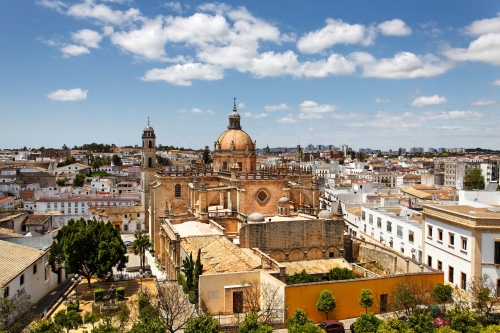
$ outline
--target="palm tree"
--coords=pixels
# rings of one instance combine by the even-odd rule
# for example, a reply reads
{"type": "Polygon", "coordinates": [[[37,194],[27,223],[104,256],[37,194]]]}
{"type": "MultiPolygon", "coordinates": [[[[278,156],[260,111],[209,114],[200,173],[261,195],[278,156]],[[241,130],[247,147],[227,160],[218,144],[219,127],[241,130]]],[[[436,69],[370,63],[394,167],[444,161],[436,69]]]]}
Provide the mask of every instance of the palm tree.
{"type": "Polygon", "coordinates": [[[134,236],[136,238],[135,239],[132,243],[132,248],[135,255],[140,255],[140,260],[141,268],[144,272],[144,263],[145,251],[147,250],[152,251],[152,247],[153,245],[148,234],[144,234],[140,232],[136,232],[134,236]]]}

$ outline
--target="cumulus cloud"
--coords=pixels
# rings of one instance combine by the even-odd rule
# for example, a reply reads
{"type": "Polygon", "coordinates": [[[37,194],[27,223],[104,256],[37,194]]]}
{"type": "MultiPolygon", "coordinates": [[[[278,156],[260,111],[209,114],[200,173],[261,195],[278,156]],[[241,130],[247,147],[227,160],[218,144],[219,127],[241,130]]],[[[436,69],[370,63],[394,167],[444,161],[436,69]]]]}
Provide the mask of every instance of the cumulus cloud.
{"type": "Polygon", "coordinates": [[[253,114],[249,112],[246,112],[242,114],[246,117],[260,118],[267,117],[268,115],[264,113],[257,114],[253,114]]]}
{"type": "Polygon", "coordinates": [[[363,68],[362,76],[367,77],[398,79],[404,79],[424,77],[431,77],[443,74],[452,66],[448,63],[444,62],[436,56],[430,54],[421,56],[408,52],[402,52],[397,54],[392,58],[387,58],[377,59],[370,54],[365,52],[353,52],[350,56],[355,62],[363,68]]]}
{"type": "Polygon", "coordinates": [[[443,32],[442,30],[437,27],[437,23],[436,22],[431,20],[425,23],[419,25],[423,29],[423,33],[431,37],[436,37],[440,36],[443,32]]]}
{"type": "Polygon", "coordinates": [[[184,65],[179,64],[161,69],[159,68],[155,68],[147,71],[141,79],[145,81],[166,81],[174,85],[187,86],[191,86],[194,79],[199,80],[218,80],[222,79],[224,75],[223,71],[220,67],[198,63],[189,63],[184,65]]]}
{"type": "Polygon", "coordinates": [[[339,20],[328,18],[326,21],[326,26],[322,29],[311,32],[300,38],[297,44],[297,48],[304,53],[318,53],[337,44],[360,44],[366,46],[373,44],[374,39],[376,35],[375,29],[371,27],[367,27],[361,24],[348,24],[339,19],[339,20]]]}
{"type": "Polygon", "coordinates": [[[275,105],[268,105],[264,106],[264,110],[268,112],[278,111],[283,110],[293,110],[285,103],[281,103],[283,104],[275,105]]]}
{"type": "Polygon", "coordinates": [[[494,80],[496,81],[491,82],[491,84],[496,86],[500,86],[500,79],[498,80],[494,80]]]}
{"type": "Polygon", "coordinates": [[[443,52],[449,58],[456,61],[478,61],[500,66],[500,33],[486,33],[470,43],[468,48],[452,48],[448,49],[443,52]]]}
{"type": "Polygon", "coordinates": [[[448,101],[445,97],[441,97],[437,95],[433,95],[435,96],[423,96],[415,98],[413,102],[409,105],[412,107],[416,107],[418,108],[425,107],[433,105],[437,105],[444,104],[448,101]]]}
{"type": "Polygon", "coordinates": [[[52,100],[63,101],[77,101],[84,100],[87,98],[87,94],[88,90],[83,90],[80,88],[75,88],[77,89],[72,89],[68,90],[62,89],[57,90],[48,94],[47,95],[48,98],[52,100]]]}
{"type": "Polygon", "coordinates": [[[131,8],[125,11],[115,10],[111,9],[109,6],[102,4],[98,4],[93,0],[85,0],[84,2],[72,5],[66,10],[66,14],[81,19],[92,19],[99,23],[104,24],[122,25],[123,24],[145,19],[137,8],[131,8]]]}
{"type": "Polygon", "coordinates": [[[87,47],[94,48],[98,48],[100,43],[102,39],[102,37],[98,32],[88,29],[82,29],[77,32],[73,33],[72,34],[72,39],[75,43],[86,46],[87,47]]]}
{"type": "Polygon", "coordinates": [[[78,56],[84,54],[89,54],[90,52],[88,48],[83,46],[75,45],[68,45],[66,46],[65,46],[60,49],[63,53],[63,57],[76,56],[78,56]]]}
{"type": "Polygon", "coordinates": [[[425,112],[419,117],[423,120],[447,120],[456,119],[473,120],[477,120],[482,118],[486,115],[482,112],[466,111],[444,111],[440,112],[425,112]]]}
{"type": "Polygon", "coordinates": [[[475,101],[476,102],[471,103],[471,106],[495,106],[500,105],[500,102],[495,100],[489,100],[483,97],[482,97],[475,101]]]}
{"type": "Polygon", "coordinates": [[[178,2],[166,2],[168,3],[164,3],[164,6],[168,8],[173,11],[178,13],[181,14],[183,10],[181,4],[178,2]]]}
{"type": "Polygon", "coordinates": [[[296,123],[297,121],[293,118],[293,114],[288,114],[288,115],[282,118],[277,120],[277,122],[284,123],[296,123]]]}
{"type": "Polygon", "coordinates": [[[391,100],[387,99],[376,98],[375,101],[377,103],[389,103],[390,101],[391,100]]]}
{"type": "Polygon", "coordinates": [[[477,20],[475,21],[464,29],[467,34],[475,36],[478,36],[490,33],[500,33],[500,14],[496,18],[477,20]]]}
{"type": "Polygon", "coordinates": [[[299,118],[308,119],[319,119],[323,117],[322,113],[323,114],[329,113],[337,109],[340,109],[341,107],[331,104],[319,104],[313,101],[308,101],[306,100],[300,104],[300,109],[301,113],[299,114],[299,118]]]}
{"type": "Polygon", "coordinates": [[[399,19],[394,19],[392,20],[383,22],[378,25],[378,27],[380,31],[383,35],[390,36],[406,36],[411,34],[412,33],[412,29],[407,26],[405,22],[399,19]]]}

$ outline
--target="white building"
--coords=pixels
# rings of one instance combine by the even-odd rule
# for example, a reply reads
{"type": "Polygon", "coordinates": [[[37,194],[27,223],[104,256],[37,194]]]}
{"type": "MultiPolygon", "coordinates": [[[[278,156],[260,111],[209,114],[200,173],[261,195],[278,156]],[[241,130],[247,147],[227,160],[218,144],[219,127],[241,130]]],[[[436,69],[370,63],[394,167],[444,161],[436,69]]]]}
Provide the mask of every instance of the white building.
{"type": "Polygon", "coordinates": [[[72,164],[56,168],[54,171],[54,175],[59,178],[62,178],[73,179],[76,174],[89,174],[90,172],[90,167],[83,164],[77,163],[73,163],[75,164],[72,164]]]}
{"type": "Polygon", "coordinates": [[[0,287],[4,289],[4,296],[11,297],[15,295],[19,289],[24,289],[31,297],[31,301],[37,302],[42,297],[48,293],[55,287],[66,279],[64,270],[62,267],[57,274],[53,273],[50,269],[48,262],[49,248],[42,250],[5,241],[0,240],[0,287]]]}
{"type": "Polygon", "coordinates": [[[91,184],[91,192],[92,194],[97,193],[102,193],[102,192],[106,193],[110,193],[111,191],[111,181],[108,179],[92,179],[91,184]]]}
{"type": "Polygon", "coordinates": [[[423,250],[422,247],[422,213],[410,209],[402,208],[371,208],[363,207],[361,213],[361,235],[368,236],[375,240],[388,245],[395,250],[404,254],[418,261],[422,261],[423,250]]]}
{"type": "Polygon", "coordinates": [[[425,205],[423,210],[425,235],[424,244],[425,249],[424,253],[426,264],[444,272],[445,281],[453,283],[464,290],[471,279],[480,277],[486,274],[497,284],[497,293],[500,289],[500,211],[498,207],[485,207],[481,208],[464,205],[453,206],[431,205],[425,205]]]}
{"type": "Polygon", "coordinates": [[[9,209],[14,209],[15,207],[14,201],[14,197],[8,197],[0,199],[0,208],[9,209]]]}

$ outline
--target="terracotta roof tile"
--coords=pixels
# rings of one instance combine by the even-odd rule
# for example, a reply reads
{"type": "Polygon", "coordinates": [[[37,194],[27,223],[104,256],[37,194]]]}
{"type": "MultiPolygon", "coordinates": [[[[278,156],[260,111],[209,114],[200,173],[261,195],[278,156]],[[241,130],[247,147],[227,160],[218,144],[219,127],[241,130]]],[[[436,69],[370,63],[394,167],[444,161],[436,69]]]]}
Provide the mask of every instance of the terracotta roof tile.
{"type": "Polygon", "coordinates": [[[44,255],[45,252],[40,250],[16,244],[0,240],[0,286],[3,286],[9,282],[44,255]]]}

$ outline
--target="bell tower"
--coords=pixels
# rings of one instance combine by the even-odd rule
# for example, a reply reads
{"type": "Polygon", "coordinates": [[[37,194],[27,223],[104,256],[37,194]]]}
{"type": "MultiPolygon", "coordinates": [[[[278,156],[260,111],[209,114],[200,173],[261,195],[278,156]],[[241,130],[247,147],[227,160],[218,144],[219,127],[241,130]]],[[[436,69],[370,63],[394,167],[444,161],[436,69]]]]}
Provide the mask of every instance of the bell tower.
{"type": "Polygon", "coordinates": [[[142,136],[141,165],[142,169],[156,168],[156,137],[153,129],[150,125],[149,118],[148,116],[148,125],[144,129],[142,136]]]}

